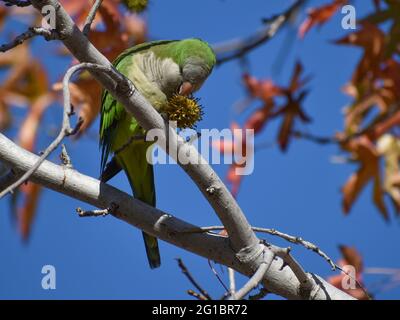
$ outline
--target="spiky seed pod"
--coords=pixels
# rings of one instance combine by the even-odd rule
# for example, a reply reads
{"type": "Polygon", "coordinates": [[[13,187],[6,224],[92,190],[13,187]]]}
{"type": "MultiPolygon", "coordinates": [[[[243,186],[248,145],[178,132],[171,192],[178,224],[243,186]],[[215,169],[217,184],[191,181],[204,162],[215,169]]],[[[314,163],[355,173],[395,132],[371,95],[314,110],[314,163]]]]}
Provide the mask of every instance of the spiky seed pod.
{"type": "Polygon", "coordinates": [[[146,9],[148,4],[148,0],[123,0],[124,5],[131,11],[140,12],[141,12],[146,9]]]}
{"type": "Polygon", "coordinates": [[[161,112],[165,112],[168,116],[169,121],[177,121],[177,127],[181,129],[188,128],[193,128],[197,125],[195,124],[202,119],[203,113],[202,106],[198,103],[199,99],[175,94],[168,100],[168,104],[163,107],[161,112]]]}

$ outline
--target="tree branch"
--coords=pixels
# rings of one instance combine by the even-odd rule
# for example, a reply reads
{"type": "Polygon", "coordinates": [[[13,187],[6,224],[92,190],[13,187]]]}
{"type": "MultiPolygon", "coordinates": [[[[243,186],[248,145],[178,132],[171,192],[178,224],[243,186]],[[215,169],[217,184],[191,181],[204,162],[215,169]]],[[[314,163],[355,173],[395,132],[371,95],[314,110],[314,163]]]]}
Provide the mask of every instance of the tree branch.
{"type": "Polygon", "coordinates": [[[30,0],[20,1],[22,0],[2,0],[5,4],[7,6],[14,6],[14,5],[18,7],[26,7],[31,5],[31,4],[30,0]]]}
{"type": "Polygon", "coordinates": [[[286,22],[291,20],[294,15],[296,15],[301,6],[303,6],[306,0],[298,0],[283,13],[265,21],[265,27],[255,33],[255,34],[243,39],[237,39],[213,45],[213,49],[217,55],[217,66],[237,58],[241,58],[251,51],[269,40],[284,26],[286,22]]]}
{"type": "Polygon", "coordinates": [[[290,253],[291,249],[287,248],[272,249],[276,256],[281,257],[285,262],[291,269],[297,278],[300,283],[300,293],[304,298],[308,297],[314,285],[312,279],[304,270],[298,262],[292,257],[290,253]]]}
{"type": "Polygon", "coordinates": [[[4,44],[0,46],[0,52],[5,52],[23,43],[23,42],[36,36],[43,36],[46,41],[54,40],[59,39],[59,34],[53,30],[48,29],[40,27],[30,27],[27,31],[23,33],[18,36],[12,41],[10,43],[4,44]]]}
{"type": "MultiPolygon", "coordinates": [[[[59,166],[45,160],[31,176],[32,181],[86,202],[101,208],[109,208],[112,202],[119,206],[114,215],[154,236],[217,262],[228,266],[246,275],[252,276],[264,261],[265,254],[272,256],[272,249],[266,248],[255,235],[239,206],[219,177],[198,153],[196,148],[179,137],[174,129],[166,126],[161,116],[137,90],[133,90],[132,83],[116,71],[109,62],[88,40],[79,30],[57,0],[31,0],[33,6],[41,12],[42,6],[51,5],[55,8],[56,31],[63,35],[62,42],[79,61],[96,64],[109,69],[107,73],[93,69],[89,69],[93,75],[138,121],[145,130],[156,129],[160,132],[157,142],[165,151],[176,150],[176,153],[169,153],[193,180],[211,205],[229,234],[229,238],[208,234],[188,234],[183,231],[196,227],[134,199],[130,196],[96,180],[64,166],[59,166]],[[166,148],[166,131],[170,138],[168,148],[166,148]],[[178,159],[178,155],[186,155],[186,158],[178,159]]],[[[281,268],[283,262],[280,258],[272,261],[268,271],[263,278],[263,284],[270,291],[288,298],[301,298],[298,293],[301,285],[290,268],[281,268]]],[[[18,147],[0,134],[0,159],[17,171],[27,172],[34,165],[38,157],[18,147]]],[[[318,282],[314,281],[309,299],[350,299],[350,296],[326,283],[322,278],[315,276],[318,282]]]]}
{"type": "Polygon", "coordinates": [[[91,26],[95,18],[96,14],[102,3],[102,0],[95,0],[95,2],[92,7],[86,19],[84,27],[82,31],[83,34],[87,37],[89,34],[91,26]]]}
{"type": "MultiPolygon", "coordinates": [[[[199,229],[199,227],[186,222],[148,205],[113,187],[65,166],[55,164],[45,160],[31,177],[32,181],[53,190],[90,204],[99,208],[109,208],[113,202],[119,207],[112,215],[162,240],[206,258],[227,266],[247,276],[253,275],[255,271],[249,265],[239,260],[235,250],[233,250],[227,237],[209,233],[191,233],[186,231],[190,230],[199,229]]],[[[272,262],[262,281],[263,285],[268,291],[289,299],[296,299],[305,298],[299,295],[300,283],[290,268],[282,268],[283,260],[277,256],[272,262]]],[[[0,133],[0,160],[6,165],[13,168],[16,172],[25,172],[37,162],[38,156],[20,147],[0,133]]],[[[316,281],[308,299],[322,300],[331,299],[346,300],[354,298],[331,285],[317,275],[310,273],[316,281]]],[[[275,246],[270,245],[271,254],[275,246]]]]}
{"type": "Polygon", "coordinates": [[[247,283],[233,295],[230,298],[230,300],[240,300],[244,298],[247,294],[259,285],[262,281],[274,258],[274,254],[269,251],[265,252],[264,253],[265,256],[263,261],[260,265],[257,270],[247,283]]]}
{"type": "Polygon", "coordinates": [[[182,272],[186,277],[200,293],[201,296],[206,298],[206,300],[212,300],[211,296],[200,286],[190,273],[185,265],[182,260],[183,259],[178,258],[177,260],[179,268],[180,268],[182,272]]]}
{"type": "MultiPolygon", "coordinates": [[[[300,245],[316,253],[327,261],[331,267],[333,271],[337,269],[342,270],[339,266],[336,265],[330,257],[326,254],[316,245],[312,243],[297,236],[290,235],[279,231],[275,229],[262,228],[258,227],[251,227],[253,231],[257,232],[266,233],[272,235],[277,236],[283,239],[292,243],[300,245]]],[[[210,226],[208,227],[203,227],[196,229],[185,231],[188,233],[199,233],[224,230],[224,226],[210,226]]]]}

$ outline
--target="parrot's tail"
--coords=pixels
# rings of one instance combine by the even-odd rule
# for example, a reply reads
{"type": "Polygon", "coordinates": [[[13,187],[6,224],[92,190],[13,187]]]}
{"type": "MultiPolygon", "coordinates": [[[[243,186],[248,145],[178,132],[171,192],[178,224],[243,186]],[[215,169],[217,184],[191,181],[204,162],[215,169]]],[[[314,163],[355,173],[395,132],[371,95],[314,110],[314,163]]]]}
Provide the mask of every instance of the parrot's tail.
{"type": "MultiPolygon", "coordinates": [[[[121,152],[116,156],[117,160],[127,175],[135,197],[136,198],[154,207],[156,203],[154,180],[153,166],[147,162],[146,155],[146,151],[149,146],[149,143],[139,142],[134,142],[134,143],[121,152]]],[[[157,238],[143,232],[143,235],[145,247],[149,264],[152,269],[159,267],[161,264],[161,260],[157,238]]]]}
{"type": "Polygon", "coordinates": [[[158,245],[158,241],[156,237],[151,236],[144,232],[142,232],[146,251],[149,264],[150,268],[152,269],[160,267],[161,263],[161,259],[158,245]]]}

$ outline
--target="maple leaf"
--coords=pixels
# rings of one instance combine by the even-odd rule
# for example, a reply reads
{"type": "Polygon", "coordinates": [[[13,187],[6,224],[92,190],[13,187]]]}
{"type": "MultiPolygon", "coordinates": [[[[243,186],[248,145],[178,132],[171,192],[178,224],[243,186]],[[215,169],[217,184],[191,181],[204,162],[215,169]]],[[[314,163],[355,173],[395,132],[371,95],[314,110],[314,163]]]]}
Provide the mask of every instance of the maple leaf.
{"type": "MultiPolygon", "coordinates": [[[[36,99],[29,108],[29,111],[23,122],[19,131],[18,140],[20,146],[27,150],[34,151],[37,138],[37,132],[42,118],[45,111],[51,104],[54,100],[54,95],[51,93],[46,93],[36,99]]],[[[26,185],[22,185],[19,189],[19,197],[22,196],[22,204],[17,209],[17,215],[20,231],[22,236],[25,240],[29,237],[32,222],[35,215],[40,193],[42,187],[29,181],[26,185]]]]}
{"type": "Polygon", "coordinates": [[[281,88],[283,93],[286,98],[286,102],[281,108],[278,113],[283,116],[283,119],[279,130],[278,137],[278,142],[282,151],[286,151],[293,131],[293,127],[297,119],[301,120],[302,122],[307,123],[311,121],[310,117],[304,112],[301,105],[304,99],[307,95],[308,91],[303,90],[297,93],[308,81],[309,77],[301,79],[303,68],[300,62],[297,62],[289,85],[287,88],[281,88]]]}
{"type": "Polygon", "coordinates": [[[387,42],[386,44],[385,55],[387,57],[391,57],[395,53],[400,54],[400,14],[399,16],[400,8],[400,2],[396,0],[385,1],[387,7],[383,10],[380,10],[380,5],[377,5],[379,9],[375,12],[368,16],[362,20],[371,23],[376,24],[391,23],[388,34],[386,38],[387,42]]]}
{"type": "Polygon", "coordinates": [[[226,139],[222,139],[218,141],[212,141],[212,147],[218,150],[225,155],[229,155],[233,160],[233,161],[228,170],[226,178],[227,181],[230,185],[230,190],[233,196],[237,198],[238,191],[243,178],[243,175],[237,173],[240,169],[245,167],[246,163],[244,160],[248,159],[254,156],[253,154],[247,154],[248,151],[252,152],[253,148],[250,146],[248,141],[246,141],[246,137],[240,126],[234,121],[231,125],[231,129],[234,135],[233,140],[226,139]],[[243,153],[244,149],[246,154],[243,153]],[[239,161],[235,160],[239,159],[239,161]]]}
{"type": "Polygon", "coordinates": [[[264,80],[260,80],[246,73],[242,77],[244,83],[250,96],[253,98],[258,98],[264,102],[270,104],[272,99],[282,94],[282,91],[280,87],[276,85],[273,81],[268,79],[264,80]]]}
{"type": "Polygon", "coordinates": [[[368,84],[372,83],[371,81],[375,79],[377,74],[379,71],[380,64],[384,58],[385,48],[385,35],[378,27],[371,23],[365,22],[359,24],[363,27],[358,31],[349,34],[343,38],[335,41],[336,44],[350,45],[360,47],[365,51],[352,77],[352,83],[360,92],[365,91],[369,88],[368,84]]]}
{"type": "Polygon", "coordinates": [[[381,185],[381,178],[379,166],[379,154],[375,146],[368,137],[365,135],[354,139],[342,145],[342,147],[351,153],[356,161],[360,162],[360,166],[356,173],[351,176],[342,188],[343,198],[343,209],[346,214],[349,213],[350,209],[362,190],[371,179],[374,183],[373,192],[373,199],[375,204],[380,211],[382,215],[386,220],[389,218],[383,197],[383,189],[381,185]]]}
{"type": "Polygon", "coordinates": [[[342,6],[348,2],[347,0],[334,0],[332,3],[323,5],[323,6],[317,8],[313,8],[308,11],[308,16],[304,22],[300,25],[299,30],[299,34],[300,38],[304,38],[305,34],[308,33],[311,28],[317,25],[321,26],[327,22],[342,6]]]}

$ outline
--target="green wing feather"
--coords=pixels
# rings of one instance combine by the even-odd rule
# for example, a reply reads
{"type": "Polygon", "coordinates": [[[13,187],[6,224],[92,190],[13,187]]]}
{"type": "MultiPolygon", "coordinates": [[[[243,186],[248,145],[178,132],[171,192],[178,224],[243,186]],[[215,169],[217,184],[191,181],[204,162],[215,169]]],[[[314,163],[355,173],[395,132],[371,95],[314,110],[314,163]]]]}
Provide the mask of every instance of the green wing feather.
{"type": "MultiPolygon", "coordinates": [[[[108,159],[111,152],[116,150],[126,143],[132,135],[140,134],[144,134],[144,130],[139,125],[135,119],[127,114],[123,106],[115,100],[109,92],[105,90],[102,95],[100,130],[101,164],[101,171],[103,172],[108,159]]],[[[144,141],[133,141],[129,146],[115,156],[119,164],[124,170],[128,177],[129,182],[136,198],[137,198],[155,207],[155,194],[153,166],[146,161],[146,151],[152,144],[144,141]]],[[[112,64],[123,74],[129,67],[127,57],[155,46],[171,43],[177,40],[168,40],[166,41],[157,41],[141,44],[126,50],[121,54],[117,58],[112,64]]],[[[157,268],[160,264],[160,258],[157,239],[143,232],[144,241],[149,262],[151,268],[157,268]]]]}
{"type": "MultiPolygon", "coordinates": [[[[107,90],[103,90],[101,102],[100,135],[101,159],[101,172],[103,172],[111,150],[111,144],[115,135],[115,131],[116,123],[124,116],[126,111],[122,105],[117,102],[107,90]]],[[[122,73],[123,73],[123,64],[124,58],[145,50],[149,49],[155,46],[167,44],[179,41],[177,40],[161,40],[159,41],[153,41],[137,45],[124,51],[114,60],[113,64],[116,69],[122,73]]]]}

